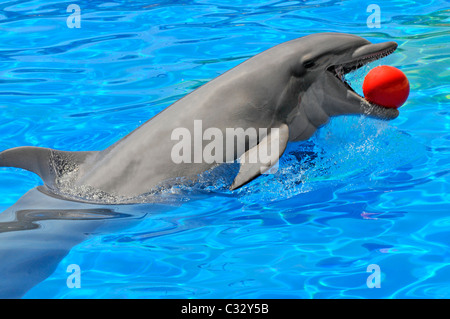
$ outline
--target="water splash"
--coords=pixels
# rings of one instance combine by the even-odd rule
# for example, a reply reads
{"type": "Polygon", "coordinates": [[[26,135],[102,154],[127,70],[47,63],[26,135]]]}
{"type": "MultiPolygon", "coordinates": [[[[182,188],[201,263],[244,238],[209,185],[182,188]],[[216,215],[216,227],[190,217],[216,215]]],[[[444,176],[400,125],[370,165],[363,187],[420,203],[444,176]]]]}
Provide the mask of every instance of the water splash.
{"type": "Polygon", "coordinates": [[[344,186],[349,190],[367,187],[367,184],[374,183],[378,176],[412,162],[425,154],[425,148],[408,135],[398,130],[387,122],[362,116],[344,116],[334,118],[324,127],[318,130],[310,141],[290,145],[280,161],[280,168],[274,176],[262,176],[253,183],[238,192],[244,202],[254,202],[262,199],[269,201],[286,199],[297,195],[332,186],[340,185],[344,186]]]}

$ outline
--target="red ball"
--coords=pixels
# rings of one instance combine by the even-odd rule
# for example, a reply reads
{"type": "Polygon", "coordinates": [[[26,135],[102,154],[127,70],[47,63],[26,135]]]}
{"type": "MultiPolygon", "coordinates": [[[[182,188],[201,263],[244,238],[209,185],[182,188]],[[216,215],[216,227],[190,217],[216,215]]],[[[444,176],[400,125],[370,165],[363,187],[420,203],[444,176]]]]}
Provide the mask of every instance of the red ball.
{"type": "Polygon", "coordinates": [[[410,89],[409,82],[405,74],[400,70],[391,66],[378,66],[371,70],[366,76],[363,83],[363,92],[366,99],[370,102],[389,108],[398,108],[405,103],[408,97],[410,89]]]}

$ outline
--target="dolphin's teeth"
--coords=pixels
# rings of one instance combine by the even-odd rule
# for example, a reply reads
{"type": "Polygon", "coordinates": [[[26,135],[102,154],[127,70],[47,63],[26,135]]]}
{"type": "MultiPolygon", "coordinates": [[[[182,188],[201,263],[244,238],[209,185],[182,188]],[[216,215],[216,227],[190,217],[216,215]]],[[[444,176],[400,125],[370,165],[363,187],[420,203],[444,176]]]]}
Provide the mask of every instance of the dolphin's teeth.
{"type": "Polygon", "coordinates": [[[386,51],[375,53],[365,56],[359,58],[359,59],[346,64],[339,65],[333,66],[333,70],[335,74],[341,81],[345,82],[345,75],[358,69],[374,61],[385,57],[389,55],[395,51],[395,49],[391,49],[386,51]]]}

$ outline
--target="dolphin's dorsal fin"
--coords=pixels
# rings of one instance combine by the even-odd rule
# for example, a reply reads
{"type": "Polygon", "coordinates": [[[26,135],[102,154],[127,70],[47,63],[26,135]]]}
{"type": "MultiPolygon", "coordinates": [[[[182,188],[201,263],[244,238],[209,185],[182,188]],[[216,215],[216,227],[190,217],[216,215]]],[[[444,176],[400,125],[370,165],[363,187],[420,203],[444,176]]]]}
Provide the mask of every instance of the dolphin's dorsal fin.
{"type": "Polygon", "coordinates": [[[72,171],[85,162],[88,156],[94,156],[99,152],[93,151],[77,152],[61,151],[48,148],[26,146],[24,147],[19,147],[6,150],[0,153],[0,167],[12,167],[21,168],[35,173],[41,177],[45,184],[51,186],[57,178],[68,172],[72,171]]]}
{"type": "Polygon", "coordinates": [[[236,189],[244,185],[265,172],[275,165],[285,150],[289,137],[289,127],[285,124],[283,124],[278,127],[272,128],[268,135],[263,138],[258,144],[247,151],[239,159],[240,165],[240,169],[231,186],[230,190],[236,189]]]}

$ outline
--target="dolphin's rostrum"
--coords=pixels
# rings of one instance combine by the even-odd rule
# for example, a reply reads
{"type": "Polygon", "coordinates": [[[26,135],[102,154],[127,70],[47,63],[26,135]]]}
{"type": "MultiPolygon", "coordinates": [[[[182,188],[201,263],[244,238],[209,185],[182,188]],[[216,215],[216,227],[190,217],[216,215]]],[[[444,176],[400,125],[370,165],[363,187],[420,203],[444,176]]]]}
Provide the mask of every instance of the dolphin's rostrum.
{"type": "MultiPolygon", "coordinates": [[[[133,197],[150,192],[163,184],[180,177],[192,178],[214,167],[215,163],[175,163],[171,158],[171,150],[176,142],[171,139],[171,134],[176,128],[183,127],[193,131],[194,121],[201,120],[204,128],[213,127],[224,132],[228,128],[278,129],[266,136],[258,136],[254,142],[244,138],[245,148],[224,149],[224,157],[238,160],[251,155],[262,147],[270,147],[271,140],[279,141],[275,158],[270,159],[273,164],[282,154],[288,141],[307,140],[321,126],[328,122],[329,117],[347,114],[363,114],[383,119],[394,119],[399,115],[398,110],[375,105],[356,93],[344,79],[345,74],[393,52],[398,45],[394,42],[373,44],[358,36],[340,33],[318,33],[282,43],[251,58],[194,91],[173,104],[119,141],[103,151],[81,152],[67,152],[35,147],[20,147],[0,152],[0,165],[23,168],[39,174],[49,189],[57,189],[57,180],[66,174],[73,173],[74,185],[89,187],[106,193],[120,196],[133,197]]],[[[270,167],[265,163],[250,163],[242,161],[239,171],[230,188],[235,189],[247,183],[270,167]]]]}

